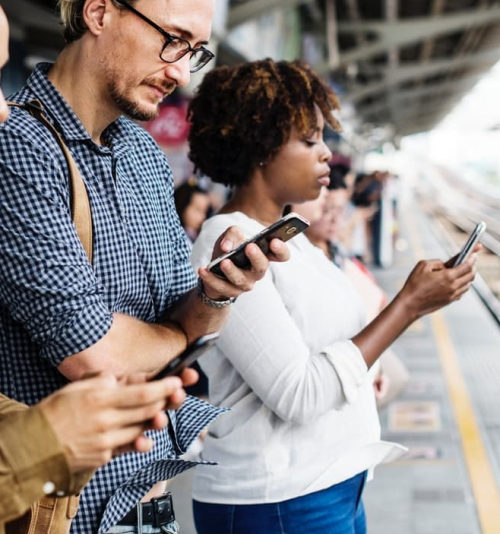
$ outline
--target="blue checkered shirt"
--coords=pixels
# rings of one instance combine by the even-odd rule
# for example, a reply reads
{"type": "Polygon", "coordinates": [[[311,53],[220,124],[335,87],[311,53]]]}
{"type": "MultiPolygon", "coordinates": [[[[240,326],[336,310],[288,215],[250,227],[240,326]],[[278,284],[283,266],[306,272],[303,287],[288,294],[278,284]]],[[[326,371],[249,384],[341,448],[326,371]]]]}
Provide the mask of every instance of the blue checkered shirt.
{"type": "MultiPolygon", "coordinates": [[[[195,276],[189,261],[190,248],[175,211],[171,171],[164,155],[147,133],[131,121],[122,117],[109,126],[104,134],[105,146],[96,145],[66,102],[47,78],[48,64],[38,66],[23,89],[10,99],[19,102],[40,99],[48,116],[63,136],[82,174],[88,190],[94,224],[94,259],[91,267],[76,233],[69,210],[68,170],[62,151],[48,130],[25,111],[14,108],[8,121],[0,129],[0,391],[14,399],[31,405],[65,384],[66,380],[57,370],[57,366],[67,357],[93,345],[109,331],[114,312],[124,313],[149,323],[159,322],[167,308],[195,284],[195,276]]],[[[105,532],[130,510],[157,481],[168,479],[196,464],[178,458],[199,432],[222,412],[197,399],[189,398],[179,411],[170,413],[174,438],[166,431],[152,432],[156,445],[149,454],[130,453],[117,458],[98,471],[83,492],[79,511],[73,523],[71,533],[105,532]]]]}

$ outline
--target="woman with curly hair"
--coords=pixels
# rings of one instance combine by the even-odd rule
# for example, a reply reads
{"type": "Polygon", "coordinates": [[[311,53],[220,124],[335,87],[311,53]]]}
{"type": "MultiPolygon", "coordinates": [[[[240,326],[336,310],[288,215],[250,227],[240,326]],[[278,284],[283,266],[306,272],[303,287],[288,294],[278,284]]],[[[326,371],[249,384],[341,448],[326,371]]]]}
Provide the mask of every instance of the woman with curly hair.
{"type": "MultiPolygon", "coordinates": [[[[203,454],[218,465],[197,467],[193,489],[195,522],[198,534],[326,534],[361,534],[367,531],[361,497],[367,473],[378,464],[399,456],[404,448],[380,440],[380,428],[368,370],[381,354],[415,319],[460,297],[468,288],[474,276],[474,257],[460,267],[448,268],[440,261],[419,262],[399,294],[373,322],[366,327],[362,301],[345,277],[303,234],[288,242],[292,258],[285,264],[273,264],[253,293],[240,296],[214,350],[205,355],[200,364],[210,379],[210,401],[232,410],[210,427],[203,454]]],[[[210,261],[211,245],[221,229],[236,223],[250,237],[278,219],[287,205],[315,199],[328,181],[330,152],[323,139],[323,126],[339,127],[332,113],[339,108],[335,93],[302,62],[274,62],[269,59],[232,67],[217,68],[205,77],[190,105],[190,157],[197,168],[213,180],[233,187],[233,196],[217,215],[205,222],[192,252],[194,266],[210,261]]],[[[220,264],[223,272],[231,265],[227,258],[220,264]]]]}

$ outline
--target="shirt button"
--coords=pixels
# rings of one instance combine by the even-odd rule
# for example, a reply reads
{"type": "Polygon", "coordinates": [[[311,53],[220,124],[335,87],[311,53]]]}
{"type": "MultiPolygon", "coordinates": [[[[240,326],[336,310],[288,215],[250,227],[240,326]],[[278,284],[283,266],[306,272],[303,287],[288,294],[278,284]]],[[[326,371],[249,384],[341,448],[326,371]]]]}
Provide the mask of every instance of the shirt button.
{"type": "Polygon", "coordinates": [[[56,489],[55,484],[51,481],[47,481],[43,486],[43,490],[44,494],[49,495],[53,493],[54,493],[55,489],[56,489]]]}

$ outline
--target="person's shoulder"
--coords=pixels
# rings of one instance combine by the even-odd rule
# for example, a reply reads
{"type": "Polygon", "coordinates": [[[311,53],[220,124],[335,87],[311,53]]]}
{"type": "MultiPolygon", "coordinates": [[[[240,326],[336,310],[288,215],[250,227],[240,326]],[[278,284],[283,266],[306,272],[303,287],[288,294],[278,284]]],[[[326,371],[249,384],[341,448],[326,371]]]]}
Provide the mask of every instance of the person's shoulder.
{"type": "Polygon", "coordinates": [[[64,156],[52,134],[41,122],[31,116],[27,111],[17,108],[12,108],[8,120],[0,126],[0,159],[4,164],[21,173],[28,165],[30,169],[42,166],[46,169],[53,169],[64,165],[64,156]]]}
{"type": "Polygon", "coordinates": [[[215,232],[221,233],[231,226],[236,226],[241,229],[246,237],[250,237],[263,229],[263,226],[255,220],[240,212],[233,212],[229,213],[220,213],[211,217],[205,221],[202,228],[202,232],[213,234],[215,232]]]}
{"type": "Polygon", "coordinates": [[[141,125],[126,117],[123,116],[118,119],[116,123],[121,135],[134,140],[135,145],[158,153],[163,154],[160,148],[154,139],[141,125]]]}
{"type": "MultiPolygon", "coordinates": [[[[27,110],[11,106],[8,120],[0,125],[0,170],[3,174],[0,184],[1,194],[16,196],[20,184],[17,177],[22,177],[25,181],[33,184],[46,195],[55,199],[67,192],[66,165],[63,153],[51,132],[37,119],[32,116],[27,110]]],[[[33,99],[31,94],[22,91],[8,100],[18,103],[23,103],[33,99]]]]}
{"type": "MultiPolygon", "coordinates": [[[[7,150],[9,147],[9,142],[30,146],[38,151],[50,151],[56,143],[52,135],[44,125],[24,108],[13,106],[9,106],[10,113],[7,121],[0,125],[0,137],[2,140],[0,146],[7,150]]],[[[25,88],[8,98],[7,101],[12,103],[21,105],[25,104],[31,100],[29,91],[25,88]]]]}
{"type": "Polygon", "coordinates": [[[129,156],[134,164],[139,165],[147,170],[155,176],[167,176],[169,180],[171,190],[173,195],[173,186],[171,169],[167,158],[165,154],[154,139],[141,125],[126,117],[122,116],[116,122],[117,134],[121,142],[130,146],[129,156]]]}

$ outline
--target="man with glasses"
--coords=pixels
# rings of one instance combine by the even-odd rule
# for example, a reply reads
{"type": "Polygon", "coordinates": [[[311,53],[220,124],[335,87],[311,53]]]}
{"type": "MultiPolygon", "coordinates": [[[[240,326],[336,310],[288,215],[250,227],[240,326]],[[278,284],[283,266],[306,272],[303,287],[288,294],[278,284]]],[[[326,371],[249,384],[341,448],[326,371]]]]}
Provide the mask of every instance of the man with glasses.
{"type": "MultiPolygon", "coordinates": [[[[89,263],[75,230],[69,207],[68,171],[62,151],[47,128],[23,109],[13,108],[8,122],[0,127],[0,243],[2,259],[0,266],[0,392],[27,404],[33,404],[68,382],[100,369],[117,374],[141,371],[155,373],[200,335],[221,329],[233,300],[264,276],[269,262],[256,246],[249,245],[246,250],[253,268],[243,272],[226,259],[222,266],[228,280],[216,277],[202,267],[195,277],[189,262],[189,247],[175,211],[172,176],[164,155],[146,132],[129,119],[146,120],[157,117],[159,104],[174,88],[188,84],[191,72],[199,70],[214,56],[206,49],[215,0],[59,0],[66,45],[54,65],[39,64],[24,88],[10,99],[20,103],[40,100],[47,116],[64,139],[84,179],[91,206],[94,235],[93,265],[89,263]]],[[[72,533],[141,532],[175,532],[177,528],[164,481],[195,464],[178,459],[198,433],[221,412],[200,401],[190,397],[177,412],[170,411],[168,431],[157,431],[154,450],[144,455],[130,454],[117,458],[98,471],[82,494],[79,512],[73,522],[72,533]]],[[[231,228],[215,242],[214,257],[232,248],[244,238],[238,229],[231,228]]],[[[277,240],[271,244],[277,260],[288,258],[286,246],[277,240]]]]}

